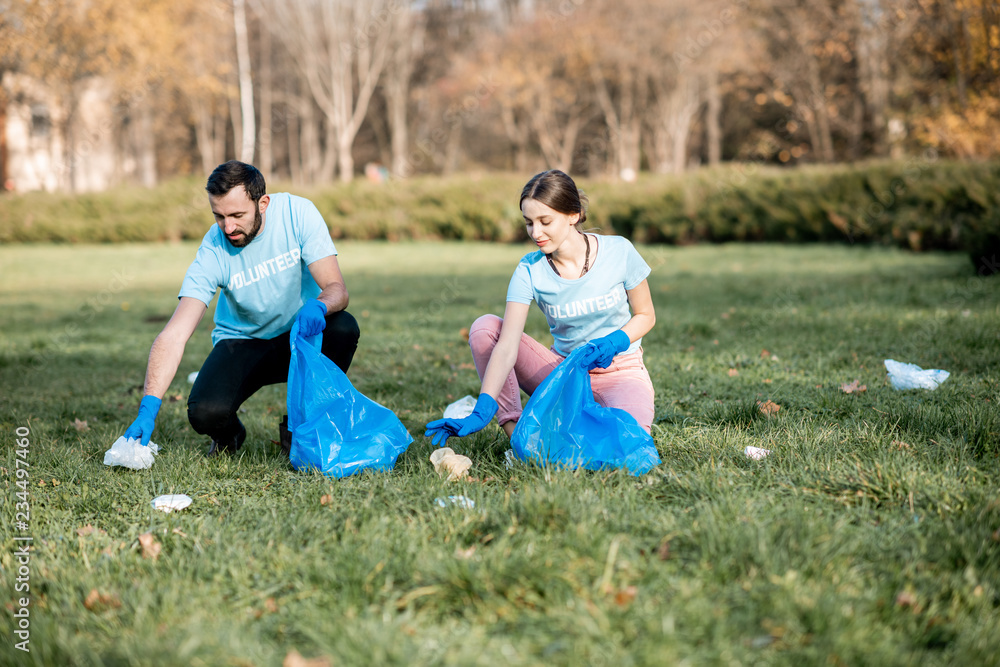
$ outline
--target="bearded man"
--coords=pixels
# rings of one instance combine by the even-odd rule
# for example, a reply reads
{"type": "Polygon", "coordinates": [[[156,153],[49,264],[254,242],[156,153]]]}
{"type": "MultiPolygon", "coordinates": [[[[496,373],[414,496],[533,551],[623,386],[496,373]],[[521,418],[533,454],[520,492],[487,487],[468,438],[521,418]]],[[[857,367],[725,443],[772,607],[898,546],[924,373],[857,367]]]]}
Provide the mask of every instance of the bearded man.
{"type": "MultiPolygon", "coordinates": [[[[205,187],[216,224],[206,234],[182,282],[177,309],[152,344],[138,417],[124,435],[148,444],[163,397],[177,371],[187,344],[218,290],[222,292],[214,316],[213,348],[198,374],[188,401],[188,418],[195,431],[211,438],[208,456],[237,452],[243,445],[247,433],[237,414],[241,405],[262,386],[286,382],[290,357],[289,333],[294,321],[305,337],[322,333],[322,352],[346,373],[356,350],[360,333],[356,319],[345,310],[349,298],[330,233],[318,209],[309,200],[287,193],[266,194],[264,177],[254,166],[233,160],[216,167],[205,187]]],[[[285,420],[279,425],[279,441],[287,455],[291,440],[285,420]]]]}

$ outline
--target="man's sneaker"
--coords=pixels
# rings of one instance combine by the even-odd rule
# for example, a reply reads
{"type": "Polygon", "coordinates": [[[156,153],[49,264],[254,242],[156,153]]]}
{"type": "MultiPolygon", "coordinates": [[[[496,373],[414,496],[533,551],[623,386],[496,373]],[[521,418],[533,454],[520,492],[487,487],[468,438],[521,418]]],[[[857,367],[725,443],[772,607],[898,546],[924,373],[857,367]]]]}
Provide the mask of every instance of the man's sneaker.
{"type": "Polygon", "coordinates": [[[246,437],[246,431],[241,422],[238,422],[239,430],[235,436],[231,438],[222,440],[212,440],[210,448],[207,454],[208,458],[216,457],[222,454],[232,454],[238,451],[242,446],[246,437]]]}
{"type": "Polygon", "coordinates": [[[281,449],[285,456],[290,457],[290,451],[292,443],[292,435],[287,426],[287,415],[284,415],[279,425],[279,442],[281,449]]]}

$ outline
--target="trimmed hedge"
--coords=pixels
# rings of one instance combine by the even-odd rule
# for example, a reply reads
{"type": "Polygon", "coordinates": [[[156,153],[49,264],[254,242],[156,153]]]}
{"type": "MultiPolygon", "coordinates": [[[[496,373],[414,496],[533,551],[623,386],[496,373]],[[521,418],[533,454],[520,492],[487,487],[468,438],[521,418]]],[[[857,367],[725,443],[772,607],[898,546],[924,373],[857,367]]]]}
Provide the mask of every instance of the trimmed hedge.
{"type": "MultiPolygon", "coordinates": [[[[748,164],[733,164],[677,176],[643,175],[636,183],[581,182],[592,203],[587,226],[624,235],[638,242],[680,244],[739,241],[876,243],[896,245],[917,250],[964,250],[988,272],[995,272],[1000,240],[1000,163],[951,163],[928,157],[905,161],[784,169],[748,164]]],[[[489,174],[446,178],[416,178],[379,185],[362,180],[312,189],[273,187],[272,192],[287,189],[312,199],[324,215],[335,238],[368,239],[446,239],[512,241],[526,238],[516,200],[528,175],[489,174]]],[[[126,187],[107,192],[76,195],[35,193],[0,196],[0,242],[142,242],[201,238],[212,222],[201,179],[177,179],[153,189],[126,187]]]]}

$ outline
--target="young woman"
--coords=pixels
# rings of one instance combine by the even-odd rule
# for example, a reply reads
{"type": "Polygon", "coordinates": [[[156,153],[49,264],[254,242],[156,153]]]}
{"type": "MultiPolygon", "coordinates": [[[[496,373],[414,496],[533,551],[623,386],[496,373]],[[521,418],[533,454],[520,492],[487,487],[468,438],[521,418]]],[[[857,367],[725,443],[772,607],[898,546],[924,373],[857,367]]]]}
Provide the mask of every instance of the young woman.
{"type": "Polygon", "coordinates": [[[586,234],[580,229],[586,220],[585,198],[568,175],[555,169],[535,175],[522,189],[520,205],[528,233],[539,249],[521,259],[509,284],[504,318],[484,314],[470,328],[469,341],[482,388],[472,415],[461,419],[442,419],[428,423],[425,435],[441,446],[450,435],[465,436],[483,429],[495,415],[509,437],[522,411],[519,387],[530,395],[559,363],[580,345],[589,348],[582,360],[590,372],[595,401],[604,406],[620,408],[631,414],[648,433],[654,413],[654,391],[642,358],[641,338],[653,328],[655,315],[647,280],[650,269],[629,241],[621,237],[586,234]],[[548,349],[523,332],[532,299],[543,310],[555,343],[548,349]]]}

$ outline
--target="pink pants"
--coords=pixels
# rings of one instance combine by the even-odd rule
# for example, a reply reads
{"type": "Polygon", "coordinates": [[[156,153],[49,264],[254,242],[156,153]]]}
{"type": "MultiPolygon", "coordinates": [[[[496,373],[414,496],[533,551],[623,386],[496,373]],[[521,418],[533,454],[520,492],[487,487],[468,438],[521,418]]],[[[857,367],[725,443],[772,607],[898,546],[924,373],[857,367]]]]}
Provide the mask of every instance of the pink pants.
{"type": "MultiPolygon", "coordinates": [[[[645,430],[649,433],[654,413],[654,390],[648,373],[643,363],[641,349],[634,354],[618,356],[607,369],[597,368],[589,372],[595,401],[602,406],[620,408],[632,415],[645,430]]],[[[565,357],[545,347],[526,334],[522,334],[515,365],[504,384],[497,399],[499,409],[497,417],[500,424],[519,419],[522,411],[519,387],[530,395],[565,357]]],[[[495,315],[484,315],[476,320],[470,328],[469,341],[478,374],[482,380],[493,350],[499,339],[503,319],[495,315]]]]}

